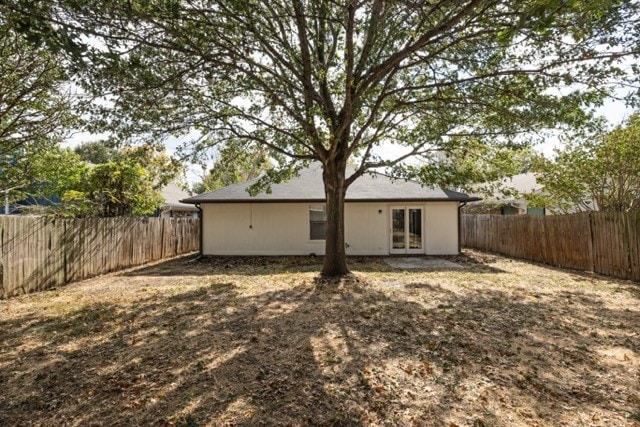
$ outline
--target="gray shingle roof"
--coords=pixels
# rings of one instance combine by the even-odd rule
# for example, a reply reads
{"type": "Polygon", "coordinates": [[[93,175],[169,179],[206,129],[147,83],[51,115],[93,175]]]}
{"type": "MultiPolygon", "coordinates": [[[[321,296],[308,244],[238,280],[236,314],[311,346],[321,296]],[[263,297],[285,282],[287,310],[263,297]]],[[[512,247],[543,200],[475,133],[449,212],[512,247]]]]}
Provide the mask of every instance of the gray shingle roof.
{"type": "Polygon", "coordinates": [[[180,199],[188,198],[189,194],[184,190],[178,186],[174,184],[169,184],[163,188],[161,192],[164,200],[163,208],[170,208],[173,210],[177,210],[196,211],[197,213],[197,208],[188,204],[180,203],[180,199]]]}
{"type": "MultiPolygon", "coordinates": [[[[255,180],[231,185],[217,190],[181,200],[181,202],[194,204],[205,203],[262,202],[323,202],[325,197],[320,164],[314,164],[307,169],[300,172],[299,176],[286,182],[271,185],[271,194],[261,193],[252,198],[246,190],[255,180]]],[[[458,192],[423,186],[417,182],[400,180],[393,180],[387,176],[377,173],[371,175],[364,175],[357,179],[347,190],[346,201],[356,202],[373,201],[472,201],[481,199],[458,192]]]]}

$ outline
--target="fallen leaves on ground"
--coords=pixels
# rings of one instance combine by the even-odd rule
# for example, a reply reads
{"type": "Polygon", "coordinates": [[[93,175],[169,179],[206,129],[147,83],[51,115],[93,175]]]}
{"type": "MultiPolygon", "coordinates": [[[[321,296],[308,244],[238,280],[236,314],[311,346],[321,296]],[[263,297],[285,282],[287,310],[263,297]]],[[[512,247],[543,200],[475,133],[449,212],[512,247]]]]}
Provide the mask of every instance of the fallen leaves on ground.
{"type": "Polygon", "coordinates": [[[350,258],[353,274],[341,280],[317,279],[322,258],[182,258],[76,283],[63,288],[0,302],[0,424],[14,425],[404,425],[447,426],[640,425],[640,285],[587,274],[564,271],[467,250],[460,256],[446,258],[465,267],[459,270],[395,271],[378,258],[350,258]]]}

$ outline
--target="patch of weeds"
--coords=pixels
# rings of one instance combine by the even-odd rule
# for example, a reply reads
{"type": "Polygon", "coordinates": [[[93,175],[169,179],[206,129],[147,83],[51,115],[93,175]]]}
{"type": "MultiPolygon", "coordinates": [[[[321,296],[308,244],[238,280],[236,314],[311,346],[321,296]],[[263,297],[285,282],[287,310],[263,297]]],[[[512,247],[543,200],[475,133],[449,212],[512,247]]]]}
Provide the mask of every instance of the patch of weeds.
{"type": "Polygon", "coordinates": [[[626,415],[627,418],[637,422],[640,422],[640,407],[638,407],[635,411],[631,412],[628,412],[626,415]]]}
{"type": "Polygon", "coordinates": [[[201,372],[206,370],[206,365],[203,360],[198,360],[194,365],[194,369],[201,372]]]}
{"type": "Polygon", "coordinates": [[[489,422],[485,419],[481,418],[476,418],[473,423],[473,427],[490,427],[494,425],[494,424],[489,422]]]}
{"type": "Polygon", "coordinates": [[[386,404],[384,401],[377,400],[373,402],[373,408],[376,412],[381,413],[385,411],[387,405],[386,404]]]}
{"type": "Polygon", "coordinates": [[[339,364],[343,362],[343,359],[340,357],[335,357],[331,355],[327,355],[326,357],[325,355],[324,361],[325,363],[330,365],[335,364],[339,364]]]}
{"type": "Polygon", "coordinates": [[[587,353],[589,352],[589,348],[587,346],[583,344],[576,345],[576,350],[581,352],[583,353],[587,353]]]}
{"type": "Polygon", "coordinates": [[[178,414],[167,418],[166,421],[169,425],[184,427],[194,427],[199,425],[193,416],[189,414],[178,414]]]}
{"type": "Polygon", "coordinates": [[[516,386],[523,389],[526,388],[528,384],[532,383],[533,379],[532,375],[528,373],[524,373],[524,374],[519,375],[515,378],[515,382],[516,386]]]}

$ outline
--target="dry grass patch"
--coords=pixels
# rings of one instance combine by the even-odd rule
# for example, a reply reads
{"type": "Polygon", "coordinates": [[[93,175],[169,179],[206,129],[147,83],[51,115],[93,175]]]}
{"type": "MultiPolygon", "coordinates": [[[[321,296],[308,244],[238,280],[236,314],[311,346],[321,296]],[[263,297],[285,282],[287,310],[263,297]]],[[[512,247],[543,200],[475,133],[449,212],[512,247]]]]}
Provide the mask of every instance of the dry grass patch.
{"type": "Polygon", "coordinates": [[[340,281],[317,281],[320,258],[220,258],[196,261],[184,258],[89,280],[52,291],[0,302],[0,425],[431,425],[437,426],[640,425],[640,285],[558,270],[468,250],[464,256],[450,258],[467,266],[455,271],[395,271],[377,258],[352,258],[353,277],[340,281]]]}

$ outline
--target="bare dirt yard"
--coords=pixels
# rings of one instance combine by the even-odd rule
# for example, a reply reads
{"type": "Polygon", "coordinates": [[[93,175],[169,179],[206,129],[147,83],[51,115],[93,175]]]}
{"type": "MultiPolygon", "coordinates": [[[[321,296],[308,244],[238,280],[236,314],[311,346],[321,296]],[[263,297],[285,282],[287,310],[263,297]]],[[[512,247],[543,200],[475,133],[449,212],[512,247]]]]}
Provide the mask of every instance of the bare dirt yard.
{"type": "Polygon", "coordinates": [[[0,302],[0,425],[341,425],[510,426],[640,426],[640,284],[549,268],[469,250],[463,256],[447,258],[465,265],[464,269],[429,271],[394,270],[379,258],[355,258],[350,263],[355,277],[336,283],[315,280],[322,261],[318,258],[206,259],[183,258],[80,282],[63,288],[0,302]]]}

